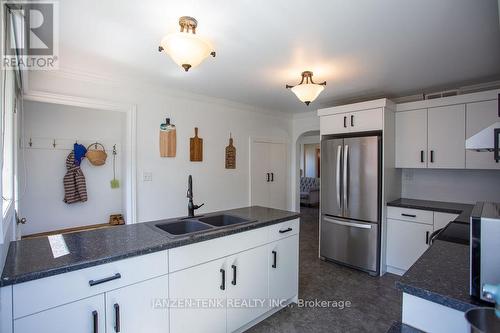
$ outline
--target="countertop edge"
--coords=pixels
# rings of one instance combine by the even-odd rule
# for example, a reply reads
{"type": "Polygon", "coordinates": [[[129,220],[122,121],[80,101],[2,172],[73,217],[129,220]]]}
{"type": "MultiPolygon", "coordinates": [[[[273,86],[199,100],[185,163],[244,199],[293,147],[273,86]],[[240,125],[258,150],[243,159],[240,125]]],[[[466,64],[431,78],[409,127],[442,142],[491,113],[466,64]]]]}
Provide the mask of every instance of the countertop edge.
{"type": "MultiPolygon", "coordinates": [[[[31,272],[26,274],[18,275],[5,281],[3,272],[0,281],[0,288],[48,277],[66,273],[104,264],[116,261],[152,253],[188,245],[235,234],[260,228],[299,218],[302,214],[289,211],[290,215],[283,217],[277,218],[267,221],[253,221],[234,227],[230,227],[226,229],[219,229],[220,233],[216,233],[210,232],[197,235],[190,238],[183,238],[178,240],[166,237],[170,242],[163,244],[157,245],[134,251],[113,256],[90,261],[85,261],[67,266],[51,269],[31,272]]],[[[7,258],[11,250],[12,242],[10,243],[7,258]]]]}
{"type": "Polygon", "coordinates": [[[449,297],[417,287],[414,287],[410,285],[397,281],[396,286],[399,290],[403,292],[426,300],[435,303],[457,310],[463,312],[465,312],[470,309],[477,307],[477,305],[472,304],[468,303],[449,297]]]}

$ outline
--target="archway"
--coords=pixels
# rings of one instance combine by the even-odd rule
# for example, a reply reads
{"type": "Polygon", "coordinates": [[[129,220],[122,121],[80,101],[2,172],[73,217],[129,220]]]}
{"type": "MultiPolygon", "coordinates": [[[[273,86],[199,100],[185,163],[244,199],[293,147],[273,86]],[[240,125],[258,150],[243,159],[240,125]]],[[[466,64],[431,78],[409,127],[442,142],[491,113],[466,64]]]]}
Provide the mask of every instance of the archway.
{"type": "Polygon", "coordinates": [[[319,149],[320,141],[320,130],[311,130],[302,133],[297,138],[295,142],[295,161],[294,163],[295,177],[293,181],[295,185],[295,210],[300,212],[300,202],[301,198],[300,191],[300,182],[302,176],[313,176],[314,175],[319,176],[320,172],[319,167],[319,160],[316,160],[316,149],[319,149]],[[314,155],[306,159],[306,150],[310,150],[303,148],[310,145],[313,146],[312,153],[308,153],[308,155],[314,155]],[[305,170],[308,165],[308,160],[314,163],[314,167],[309,164],[309,170],[305,170]]]}

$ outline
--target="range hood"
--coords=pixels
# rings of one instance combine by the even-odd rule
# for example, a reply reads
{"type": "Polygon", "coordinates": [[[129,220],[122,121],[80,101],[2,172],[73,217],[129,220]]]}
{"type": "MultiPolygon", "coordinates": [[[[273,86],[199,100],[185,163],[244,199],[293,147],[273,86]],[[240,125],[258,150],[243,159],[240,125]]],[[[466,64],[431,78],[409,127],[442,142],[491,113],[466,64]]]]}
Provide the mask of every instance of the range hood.
{"type": "Polygon", "coordinates": [[[496,122],[466,140],[466,149],[471,150],[477,151],[481,151],[494,152],[494,159],[498,162],[500,159],[499,143],[500,139],[500,122],[496,122]]]}

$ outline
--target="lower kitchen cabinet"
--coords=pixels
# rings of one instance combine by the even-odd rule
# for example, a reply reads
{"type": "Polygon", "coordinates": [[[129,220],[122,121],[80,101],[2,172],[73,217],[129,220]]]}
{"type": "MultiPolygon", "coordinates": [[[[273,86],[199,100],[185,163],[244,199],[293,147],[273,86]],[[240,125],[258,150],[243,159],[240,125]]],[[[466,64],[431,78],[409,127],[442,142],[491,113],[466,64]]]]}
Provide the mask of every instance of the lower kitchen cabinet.
{"type": "Polygon", "coordinates": [[[269,264],[269,298],[273,301],[282,301],[290,299],[298,294],[298,269],[299,247],[299,235],[294,235],[269,244],[268,246],[269,264]]]}
{"type": "Polygon", "coordinates": [[[227,331],[232,332],[255,319],[269,310],[267,306],[268,292],[268,269],[267,246],[261,246],[230,257],[227,260],[228,265],[227,288],[227,331]],[[259,302],[266,302],[262,304],[259,302]]]}
{"type": "Polygon", "coordinates": [[[195,332],[226,332],[226,309],[225,305],[226,291],[228,280],[228,270],[226,258],[222,258],[196,266],[172,273],[169,276],[170,306],[170,332],[174,333],[195,332]]]}
{"type": "Polygon", "coordinates": [[[388,270],[391,271],[390,268],[394,268],[402,273],[410,268],[417,259],[426,251],[429,246],[429,238],[433,231],[433,225],[391,219],[387,219],[387,246],[386,261],[388,266],[388,270]]]}
{"type": "Polygon", "coordinates": [[[55,333],[91,333],[105,332],[105,309],[104,295],[100,294],[95,296],[70,303],[14,320],[14,333],[21,333],[46,332],[55,333]]]}
{"type": "Polygon", "coordinates": [[[168,275],[165,275],[121,288],[105,293],[106,303],[106,333],[116,332],[127,333],[141,332],[156,333],[164,333],[168,332],[168,275]]]}

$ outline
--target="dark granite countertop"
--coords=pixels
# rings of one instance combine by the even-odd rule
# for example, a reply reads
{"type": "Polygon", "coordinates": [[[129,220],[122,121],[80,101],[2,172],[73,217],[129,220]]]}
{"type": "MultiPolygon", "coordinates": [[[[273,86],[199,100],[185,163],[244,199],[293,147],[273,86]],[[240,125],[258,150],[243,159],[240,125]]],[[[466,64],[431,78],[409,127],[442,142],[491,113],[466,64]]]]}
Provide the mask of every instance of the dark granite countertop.
{"type": "MultiPolygon", "coordinates": [[[[58,258],[53,257],[52,251],[47,237],[34,238],[16,241],[10,243],[6,261],[0,281],[0,287],[24,282],[76,270],[122,259],[190,244],[258,228],[267,226],[300,217],[299,213],[257,206],[247,207],[210,213],[203,216],[214,215],[224,213],[245,218],[251,220],[250,222],[219,228],[214,228],[198,234],[175,238],[170,238],[162,232],[152,227],[157,221],[79,232],[64,234],[63,237],[70,253],[58,258]]],[[[177,218],[160,220],[164,222],[177,220],[177,218]]]]}
{"type": "Polygon", "coordinates": [[[388,333],[422,333],[424,332],[420,330],[408,325],[404,324],[400,322],[393,322],[393,323],[387,332],[388,333]]]}
{"type": "Polygon", "coordinates": [[[396,284],[397,288],[406,293],[464,312],[472,308],[479,306],[488,306],[488,303],[472,299],[469,294],[469,246],[445,241],[436,240],[433,244],[404,275],[396,284]]]}
{"type": "Polygon", "coordinates": [[[387,206],[400,207],[405,208],[425,210],[447,213],[456,214],[460,214],[454,221],[465,223],[469,223],[472,210],[475,205],[469,204],[435,201],[401,198],[394,201],[387,203],[387,206]]]}

